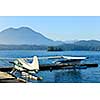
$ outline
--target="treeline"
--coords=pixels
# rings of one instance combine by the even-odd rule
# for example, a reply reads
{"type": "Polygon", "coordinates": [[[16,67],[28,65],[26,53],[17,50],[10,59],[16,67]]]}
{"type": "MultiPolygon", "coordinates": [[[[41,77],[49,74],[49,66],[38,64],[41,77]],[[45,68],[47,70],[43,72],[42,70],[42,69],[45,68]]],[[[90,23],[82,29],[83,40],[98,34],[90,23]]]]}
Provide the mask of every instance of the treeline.
{"type": "Polygon", "coordinates": [[[90,40],[92,41],[79,41],[75,43],[71,44],[64,44],[57,46],[52,46],[38,45],[0,45],[0,50],[40,50],[55,51],[100,51],[100,41],[90,40]]]}
{"type": "Polygon", "coordinates": [[[0,45],[0,50],[47,50],[47,46],[44,46],[40,45],[42,46],[32,45],[0,45]]]}
{"type": "Polygon", "coordinates": [[[51,51],[100,51],[100,46],[89,46],[87,45],[83,46],[72,44],[63,44],[65,45],[61,45],[56,47],[52,46],[48,47],[48,49],[46,50],[51,51]]]}
{"type": "Polygon", "coordinates": [[[56,48],[59,48],[58,50],[61,51],[59,50],[60,48],[62,52],[63,51],[100,51],[100,41],[95,40],[91,40],[85,41],[87,40],[82,40],[77,42],[76,42],[72,44],[63,44],[56,47],[49,47],[49,50],[54,51],[56,51],[56,48]]]}

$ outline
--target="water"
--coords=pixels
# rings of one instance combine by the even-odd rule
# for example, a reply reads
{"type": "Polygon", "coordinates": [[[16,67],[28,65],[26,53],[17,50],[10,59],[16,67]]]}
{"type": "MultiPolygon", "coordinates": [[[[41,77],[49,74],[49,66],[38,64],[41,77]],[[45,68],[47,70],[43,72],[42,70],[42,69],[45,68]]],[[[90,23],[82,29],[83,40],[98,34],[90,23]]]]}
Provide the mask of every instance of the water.
{"type": "MultiPolygon", "coordinates": [[[[85,56],[89,57],[89,59],[84,61],[84,62],[81,63],[95,63],[99,64],[99,66],[96,68],[91,68],[79,70],[74,71],[72,70],[56,70],[51,72],[49,71],[41,71],[36,75],[43,77],[43,80],[39,81],[32,81],[34,84],[34,82],[39,83],[100,83],[100,56],[100,52],[84,51],[67,51],[55,52],[39,51],[23,50],[17,50],[13,51],[8,50],[4,51],[0,51],[0,58],[17,58],[24,57],[22,58],[29,57],[33,57],[35,55],[39,57],[48,56],[64,56],[62,55],[67,56],[85,56]]],[[[5,59],[7,60],[1,60],[0,62],[0,66],[12,66],[7,62],[11,60],[9,59],[5,59]]],[[[39,60],[40,65],[41,64],[46,63],[51,63],[50,61],[44,60],[39,60]]]]}

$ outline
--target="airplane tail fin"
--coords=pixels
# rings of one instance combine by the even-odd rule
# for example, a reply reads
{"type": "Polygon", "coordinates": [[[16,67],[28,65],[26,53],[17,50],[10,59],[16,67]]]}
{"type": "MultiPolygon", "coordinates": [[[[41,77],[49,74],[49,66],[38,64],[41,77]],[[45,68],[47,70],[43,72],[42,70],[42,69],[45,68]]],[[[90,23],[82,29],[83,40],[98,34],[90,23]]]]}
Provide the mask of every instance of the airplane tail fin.
{"type": "Polygon", "coordinates": [[[36,56],[33,57],[33,63],[32,61],[31,66],[35,67],[34,68],[34,70],[38,71],[39,70],[39,66],[38,57],[36,56]]]}

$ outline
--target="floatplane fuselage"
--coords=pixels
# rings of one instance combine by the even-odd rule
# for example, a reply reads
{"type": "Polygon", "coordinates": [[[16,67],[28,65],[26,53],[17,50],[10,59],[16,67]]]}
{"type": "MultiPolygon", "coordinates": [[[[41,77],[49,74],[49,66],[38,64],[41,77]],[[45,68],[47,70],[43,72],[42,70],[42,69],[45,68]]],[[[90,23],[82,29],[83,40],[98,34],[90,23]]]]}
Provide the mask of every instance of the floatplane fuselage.
{"type": "Polygon", "coordinates": [[[78,57],[66,56],[61,56],[61,58],[53,61],[53,63],[58,64],[64,63],[71,64],[80,64],[80,62],[88,58],[89,57],[78,57]]]}

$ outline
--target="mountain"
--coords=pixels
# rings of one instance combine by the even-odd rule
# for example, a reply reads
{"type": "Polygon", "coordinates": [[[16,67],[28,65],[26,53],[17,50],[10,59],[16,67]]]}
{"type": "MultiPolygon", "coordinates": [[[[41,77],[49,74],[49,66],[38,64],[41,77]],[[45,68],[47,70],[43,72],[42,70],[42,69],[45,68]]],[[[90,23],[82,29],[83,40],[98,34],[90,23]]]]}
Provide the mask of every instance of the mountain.
{"type": "Polygon", "coordinates": [[[18,28],[9,28],[4,30],[0,32],[0,50],[47,50],[49,47],[49,49],[53,48],[55,50],[69,50],[67,51],[71,50],[76,51],[74,50],[85,51],[100,51],[100,41],[95,40],[91,40],[85,41],[87,40],[76,41],[70,40],[72,41],[64,41],[66,42],[56,41],[52,40],[44,36],[40,33],[35,31],[30,28],[26,27],[22,27],[18,28]]]}
{"type": "Polygon", "coordinates": [[[100,41],[96,40],[86,40],[88,41],[84,40],[80,40],[82,41],[78,41],[73,44],[84,46],[96,46],[94,47],[99,46],[100,46],[100,41]]]}
{"type": "Polygon", "coordinates": [[[63,44],[57,47],[60,48],[63,50],[72,51],[100,51],[100,41],[95,40],[91,40],[85,41],[87,40],[83,40],[79,41],[72,43],[63,44]]]}
{"type": "Polygon", "coordinates": [[[30,45],[54,45],[52,46],[56,45],[59,45],[63,43],[59,41],[54,41],[44,36],[40,33],[35,31],[30,28],[26,27],[21,27],[19,28],[9,28],[4,30],[0,32],[0,44],[13,45],[21,45],[25,44],[30,45]]]}
{"type": "Polygon", "coordinates": [[[64,43],[68,44],[72,44],[78,41],[76,40],[66,40],[68,41],[64,41],[64,43]]]}

